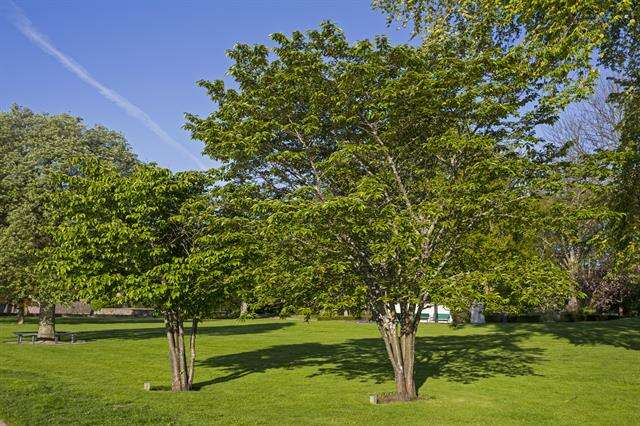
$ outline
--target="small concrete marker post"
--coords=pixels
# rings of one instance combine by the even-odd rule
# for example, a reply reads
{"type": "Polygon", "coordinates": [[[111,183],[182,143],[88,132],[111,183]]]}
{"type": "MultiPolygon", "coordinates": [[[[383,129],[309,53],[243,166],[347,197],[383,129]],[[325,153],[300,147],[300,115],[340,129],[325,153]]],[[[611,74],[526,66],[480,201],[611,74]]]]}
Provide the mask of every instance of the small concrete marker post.
{"type": "Polygon", "coordinates": [[[144,390],[149,391],[150,391],[151,387],[151,383],[149,382],[144,382],[144,390]]]}
{"type": "Polygon", "coordinates": [[[378,396],[376,395],[370,395],[370,397],[369,399],[371,404],[378,404],[378,396]]]}

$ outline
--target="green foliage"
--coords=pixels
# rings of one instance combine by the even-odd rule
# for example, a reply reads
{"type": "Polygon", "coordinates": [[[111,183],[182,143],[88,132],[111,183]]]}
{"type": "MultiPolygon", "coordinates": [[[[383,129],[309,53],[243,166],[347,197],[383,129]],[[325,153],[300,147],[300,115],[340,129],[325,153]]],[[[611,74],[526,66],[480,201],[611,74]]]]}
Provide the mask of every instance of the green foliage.
{"type": "Polygon", "coordinates": [[[622,303],[634,293],[638,293],[637,287],[640,258],[638,254],[638,193],[638,123],[640,75],[640,4],[635,0],[613,1],[583,1],[575,2],[548,0],[534,1],[508,0],[375,0],[372,5],[387,13],[389,21],[413,26],[414,34],[423,37],[426,44],[444,34],[466,34],[472,43],[496,46],[507,56],[519,52],[544,75],[550,77],[545,86],[553,89],[549,94],[553,100],[555,90],[559,95],[574,92],[578,98],[588,92],[588,84],[597,66],[608,68],[621,89],[619,93],[613,93],[608,102],[615,102],[623,113],[622,122],[613,124],[620,135],[620,146],[609,152],[591,152],[576,161],[581,190],[570,184],[577,177],[572,171],[566,175],[566,184],[571,187],[556,203],[556,219],[545,236],[553,240],[551,258],[558,256],[573,278],[590,287],[597,281],[605,293],[596,295],[604,307],[622,303]]]}
{"type": "Polygon", "coordinates": [[[44,214],[44,206],[51,196],[59,188],[50,177],[56,173],[71,175],[79,173],[73,165],[78,158],[97,158],[111,163],[122,172],[130,170],[137,161],[122,135],[100,126],[88,129],[79,118],[67,115],[55,115],[37,114],[25,108],[14,106],[8,111],[0,113],[0,204],[0,297],[11,302],[19,302],[31,299],[65,299],[64,295],[56,293],[51,285],[56,278],[42,273],[36,266],[43,258],[43,250],[52,243],[44,228],[50,224],[44,214]]]}
{"type": "Polygon", "coordinates": [[[628,63],[632,57],[628,53],[635,48],[632,36],[638,32],[638,4],[636,0],[578,1],[538,0],[534,1],[512,0],[373,0],[371,5],[387,14],[389,23],[396,22],[404,26],[410,25],[415,35],[419,35],[427,40],[440,37],[442,33],[456,33],[464,39],[479,46],[484,45],[498,47],[505,55],[522,54],[538,69],[539,76],[549,76],[549,83],[573,82],[570,86],[574,91],[593,68],[593,53],[597,50],[602,62],[608,65],[628,63]]]}
{"type": "Polygon", "coordinates": [[[155,308],[163,312],[176,312],[184,318],[205,317],[225,302],[236,290],[238,282],[233,272],[241,260],[242,253],[235,249],[237,237],[230,222],[217,218],[216,208],[208,191],[209,176],[196,172],[172,173],[168,170],[151,165],[140,165],[129,175],[122,175],[114,167],[94,162],[86,162],[79,167],[80,175],[72,177],[60,176],[64,190],[58,193],[49,210],[54,222],[59,224],[50,230],[57,244],[50,252],[45,268],[60,273],[69,290],[81,298],[98,303],[139,304],[155,308]]]}
{"type": "Polygon", "coordinates": [[[634,301],[633,306],[626,306],[635,309],[640,309],[640,120],[640,68],[631,68],[624,83],[625,91],[616,97],[615,101],[620,103],[624,112],[623,120],[620,124],[621,144],[615,152],[601,154],[599,158],[610,172],[605,181],[608,198],[608,206],[614,214],[614,219],[608,229],[608,244],[615,256],[611,279],[621,283],[628,294],[619,295],[621,299],[627,298],[634,301]]]}
{"type": "Polygon", "coordinates": [[[206,118],[189,115],[188,129],[206,144],[205,153],[222,163],[223,178],[237,186],[250,185],[259,190],[253,211],[264,247],[264,259],[255,270],[260,277],[256,290],[271,303],[284,303],[283,314],[305,307],[307,313],[327,309],[373,309],[400,303],[402,312],[413,313],[418,306],[437,301],[455,307],[477,300],[516,310],[539,304],[552,305],[570,293],[570,284],[559,269],[523,249],[522,240],[530,239],[543,218],[535,217],[538,195],[549,190],[545,169],[522,153],[533,124],[549,121],[551,112],[541,108],[534,114],[519,115],[522,108],[536,98],[529,74],[521,75],[523,64],[512,58],[462,54],[454,37],[416,47],[391,45],[383,38],[350,44],[336,26],[326,22],[318,31],[272,35],[276,47],[238,45],[228,53],[234,63],[229,70],[240,88],[227,90],[222,81],[201,82],[219,108],[206,118]]]}
{"type": "Polygon", "coordinates": [[[531,1],[515,0],[373,0],[373,7],[381,10],[387,14],[389,23],[397,22],[404,26],[411,25],[415,35],[420,35],[426,44],[450,35],[462,41],[471,56],[490,49],[500,57],[516,59],[522,66],[522,76],[530,80],[533,90],[544,92],[541,105],[545,110],[545,105],[563,104],[589,94],[596,70],[593,59],[596,49],[604,56],[612,56],[613,49],[609,42],[613,34],[624,30],[629,24],[636,25],[629,17],[637,13],[637,3],[633,0],[617,1],[568,1],[546,0],[531,1]]]}

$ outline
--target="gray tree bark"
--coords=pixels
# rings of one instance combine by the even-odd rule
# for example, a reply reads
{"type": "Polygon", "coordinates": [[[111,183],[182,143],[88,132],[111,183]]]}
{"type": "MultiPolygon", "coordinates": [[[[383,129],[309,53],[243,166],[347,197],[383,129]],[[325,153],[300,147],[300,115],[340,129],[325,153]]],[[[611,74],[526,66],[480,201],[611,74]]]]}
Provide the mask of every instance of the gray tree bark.
{"type": "MultiPolygon", "coordinates": [[[[396,396],[398,401],[410,401],[418,398],[414,374],[415,366],[415,340],[419,318],[419,314],[405,315],[405,318],[399,318],[395,311],[395,307],[392,305],[386,306],[383,310],[377,309],[376,320],[387,351],[388,356],[394,371],[394,377],[396,388],[396,396]]],[[[414,307],[410,306],[409,312],[414,312],[414,307]]]]}
{"type": "Polygon", "coordinates": [[[180,380],[178,355],[176,345],[176,337],[177,333],[175,321],[173,313],[167,312],[169,313],[165,313],[165,326],[169,349],[169,358],[172,375],[172,391],[178,391],[182,390],[182,385],[180,380]]]}
{"type": "Polygon", "coordinates": [[[55,336],[55,303],[39,302],[39,316],[38,339],[42,339],[53,340],[55,336]]]}
{"type": "Polygon", "coordinates": [[[248,313],[248,305],[245,301],[241,301],[240,310],[240,315],[241,317],[247,315],[248,313]]]}
{"type": "Polygon", "coordinates": [[[18,304],[17,308],[18,308],[17,316],[16,320],[17,324],[21,325],[24,324],[26,313],[26,302],[22,301],[21,300],[18,304]]]}
{"type": "Polygon", "coordinates": [[[188,388],[191,389],[193,385],[194,374],[194,370],[196,355],[196,339],[198,323],[198,319],[194,318],[192,321],[192,327],[189,344],[190,352],[190,360],[188,370],[188,376],[187,380],[188,388]]]}
{"type": "Polygon", "coordinates": [[[191,389],[193,382],[196,353],[196,338],[198,319],[193,319],[189,345],[190,359],[187,365],[187,356],[184,341],[184,326],[182,318],[176,312],[165,312],[165,325],[167,338],[169,349],[169,355],[172,377],[172,391],[187,391],[191,389]]]}

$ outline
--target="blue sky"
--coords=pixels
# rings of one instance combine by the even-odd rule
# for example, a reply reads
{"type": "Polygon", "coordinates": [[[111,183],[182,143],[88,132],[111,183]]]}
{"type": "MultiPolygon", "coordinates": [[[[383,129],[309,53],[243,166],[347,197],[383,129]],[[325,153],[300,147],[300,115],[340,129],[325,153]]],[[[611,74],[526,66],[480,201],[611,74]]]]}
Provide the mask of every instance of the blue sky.
{"type": "MultiPolygon", "coordinates": [[[[207,115],[214,107],[201,88],[195,85],[196,80],[223,78],[230,63],[224,52],[236,42],[268,43],[268,34],[317,27],[322,20],[329,19],[341,26],[352,41],[388,33],[395,42],[408,41],[408,32],[386,27],[385,16],[371,9],[369,0],[279,0],[167,1],[163,0],[109,1],[14,1],[34,30],[46,37],[48,43],[85,70],[95,82],[115,91],[156,123],[167,136],[183,149],[164,139],[143,123],[100,93],[97,87],[84,81],[31,40],[17,27],[15,10],[8,0],[0,0],[0,90],[0,108],[5,111],[13,102],[40,112],[60,113],[65,112],[83,117],[89,125],[99,123],[123,133],[141,158],[175,170],[196,169],[202,145],[192,140],[182,128],[185,112],[207,115]]],[[[213,164],[209,159],[200,160],[206,167],[213,164]]]]}

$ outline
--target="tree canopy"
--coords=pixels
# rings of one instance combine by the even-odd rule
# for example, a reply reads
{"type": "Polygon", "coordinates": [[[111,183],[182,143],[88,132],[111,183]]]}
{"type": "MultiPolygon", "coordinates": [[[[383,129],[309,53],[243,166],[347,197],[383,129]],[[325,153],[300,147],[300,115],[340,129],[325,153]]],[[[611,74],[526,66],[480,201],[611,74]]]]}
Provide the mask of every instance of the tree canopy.
{"type": "Polygon", "coordinates": [[[257,291],[285,304],[285,310],[353,308],[369,310],[380,327],[395,373],[399,399],[416,398],[413,376],[413,343],[420,312],[429,303],[444,303],[460,310],[477,300],[505,310],[553,304],[568,294],[571,287],[561,271],[525,248],[534,226],[537,195],[545,190],[545,171],[526,154],[532,126],[548,119],[545,107],[520,115],[521,108],[533,100],[529,76],[520,77],[520,64],[499,58],[462,56],[455,41],[416,47],[405,45],[393,46],[384,38],[350,44],[337,26],[326,22],[318,31],[272,35],[275,47],[239,45],[228,53],[234,62],[229,71],[240,87],[228,90],[221,81],[201,82],[219,108],[205,118],[187,116],[195,138],[205,141],[205,153],[223,164],[224,179],[239,185],[257,185],[261,194],[253,208],[269,252],[257,269],[260,278],[257,291]]]}
{"type": "Polygon", "coordinates": [[[115,167],[102,163],[88,161],[78,166],[79,174],[75,176],[59,175],[59,183],[65,188],[57,193],[48,210],[56,226],[50,229],[55,243],[48,252],[49,259],[44,264],[46,269],[56,273],[72,294],[95,303],[140,305],[153,308],[164,316],[170,351],[174,390],[189,390],[193,383],[197,326],[199,319],[210,317],[237,293],[243,283],[233,271],[244,259],[250,246],[242,243],[243,233],[237,231],[236,220],[223,218],[213,190],[209,192],[210,176],[197,172],[174,173],[153,165],[139,165],[130,174],[122,175],[115,167]],[[189,364],[183,338],[185,320],[192,320],[189,364]]]}
{"type": "MultiPolygon", "coordinates": [[[[474,42],[498,45],[506,56],[520,51],[545,74],[545,66],[554,66],[553,76],[566,84],[557,87],[561,92],[582,86],[587,89],[594,75],[601,72],[616,83],[604,103],[604,107],[616,109],[620,114],[610,125],[615,132],[614,145],[605,140],[606,135],[598,134],[594,148],[571,161],[582,164],[579,178],[586,182],[587,192],[594,191],[594,181],[599,181],[598,196],[590,196],[590,201],[567,199],[571,203],[583,205],[582,219],[595,224],[596,233],[591,232],[601,246],[594,265],[592,259],[576,259],[575,267],[600,270],[590,280],[589,286],[598,285],[628,294],[638,294],[638,254],[637,225],[639,216],[637,207],[638,125],[640,74],[640,6],[636,0],[567,2],[563,1],[479,0],[373,0],[372,5],[388,14],[388,21],[412,26],[414,35],[422,37],[426,41],[440,37],[442,33],[466,35],[474,42]],[[604,220],[602,209],[605,205],[608,211],[604,220]],[[595,216],[584,213],[600,210],[595,216]]],[[[572,244],[569,250],[577,254],[582,248],[572,244]]],[[[622,307],[624,297],[616,295],[616,301],[622,307]]],[[[605,296],[602,302],[609,306],[609,297],[605,296]]],[[[566,176],[569,182],[577,178],[566,176]]],[[[595,117],[587,117],[591,122],[595,117]]]]}
{"type": "MultiPolygon", "coordinates": [[[[38,114],[14,105],[9,111],[0,113],[0,224],[0,294],[5,300],[22,305],[32,300],[41,303],[42,310],[51,309],[53,303],[65,295],[56,293],[50,285],[56,278],[41,273],[37,265],[43,257],[43,249],[51,244],[50,238],[44,228],[49,224],[44,214],[44,205],[58,188],[51,178],[54,173],[73,175],[79,173],[73,163],[79,158],[95,158],[110,162],[121,172],[128,172],[138,161],[123,136],[101,126],[87,128],[80,118],[67,115],[56,115],[38,114]]],[[[48,326],[41,334],[51,335],[53,328],[48,326]]]]}

